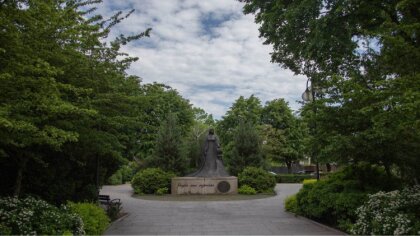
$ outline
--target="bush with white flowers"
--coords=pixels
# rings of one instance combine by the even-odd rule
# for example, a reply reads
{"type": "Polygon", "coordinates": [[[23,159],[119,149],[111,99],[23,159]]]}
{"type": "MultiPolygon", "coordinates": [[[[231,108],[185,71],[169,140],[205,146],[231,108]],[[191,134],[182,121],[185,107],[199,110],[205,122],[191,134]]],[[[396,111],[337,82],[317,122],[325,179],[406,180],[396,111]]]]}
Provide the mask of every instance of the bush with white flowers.
{"type": "Polygon", "coordinates": [[[85,234],[82,219],[77,214],[73,213],[64,206],[58,208],[42,200],[39,200],[32,197],[21,199],[9,197],[4,198],[0,198],[0,235],[7,235],[11,234],[16,235],[33,235],[37,234],[60,235],[66,234],[81,235],[85,234]]]}
{"type": "Polygon", "coordinates": [[[363,205],[357,209],[356,214],[358,217],[356,222],[353,226],[352,231],[353,234],[366,235],[374,234],[373,235],[420,235],[420,186],[416,186],[411,188],[407,188],[400,191],[384,192],[379,192],[375,194],[369,195],[369,200],[363,205]]]}

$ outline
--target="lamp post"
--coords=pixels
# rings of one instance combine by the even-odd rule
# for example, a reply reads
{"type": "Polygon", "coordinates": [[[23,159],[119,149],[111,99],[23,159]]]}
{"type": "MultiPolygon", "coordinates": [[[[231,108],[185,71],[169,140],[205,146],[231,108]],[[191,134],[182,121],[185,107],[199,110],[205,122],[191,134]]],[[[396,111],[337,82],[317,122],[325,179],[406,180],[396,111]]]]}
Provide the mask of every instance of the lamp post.
{"type": "MultiPolygon", "coordinates": [[[[316,93],[315,89],[313,85],[313,81],[311,81],[310,89],[308,85],[310,79],[308,79],[306,84],[306,88],[302,96],[303,101],[307,102],[311,102],[315,103],[316,99],[316,93]]],[[[315,152],[311,153],[314,155],[316,164],[316,175],[318,181],[320,177],[319,172],[319,164],[318,159],[316,156],[315,152]]],[[[316,118],[316,108],[314,104],[313,109],[313,110],[315,118],[316,118]]],[[[313,130],[316,130],[316,120],[314,120],[314,125],[313,130]]]]}

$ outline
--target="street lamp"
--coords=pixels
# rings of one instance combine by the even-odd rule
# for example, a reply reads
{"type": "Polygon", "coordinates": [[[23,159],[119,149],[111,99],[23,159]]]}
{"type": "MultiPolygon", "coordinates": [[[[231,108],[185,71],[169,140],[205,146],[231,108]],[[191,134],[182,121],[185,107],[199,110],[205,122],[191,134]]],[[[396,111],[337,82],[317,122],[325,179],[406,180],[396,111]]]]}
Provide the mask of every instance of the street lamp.
{"type": "Polygon", "coordinates": [[[302,95],[303,102],[304,101],[309,102],[314,101],[314,94],[312,92],[312,82],[311,84],[311,88],[310,90],[308,86],[309,80],[308,78],[306,85],[306,89],[302,95]]]}
{"type": "MultiPolygon", "coordinates": [[[[309,89],[308,82],[309,84],[309,79],[308,79],[306,84],[306,88],[302,95],[302,97],[303,101],[308,102],[315,102],[316,98],[315,90],[313,85],[313,81],[311,81],[311,85],[309,89]]],[[[313,152],[313,155],[315,155],[316,169],[316,175],[318,181],[320,177],[319,172],[319,164],[318,159],[315,154],[315,152],[313,152]]],[[[313,108],[315,119],[316,117],[316,108],[314,105],[313,108]]],[[[317,129],[316,128],[316,120],[314,120],[314,125],[313,130],[317,129]]]]}

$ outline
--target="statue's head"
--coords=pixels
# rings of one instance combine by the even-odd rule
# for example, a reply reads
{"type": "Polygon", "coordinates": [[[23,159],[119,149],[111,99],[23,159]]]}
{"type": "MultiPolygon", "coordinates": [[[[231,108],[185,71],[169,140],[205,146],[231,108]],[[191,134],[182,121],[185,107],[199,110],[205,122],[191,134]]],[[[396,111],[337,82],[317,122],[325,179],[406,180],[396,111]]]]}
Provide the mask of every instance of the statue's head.
{"type": "Polygon", "coordinates": [[[214,135],[214,129],[212,128],[209,129],[209,134],[212,135],[214,135]]]}

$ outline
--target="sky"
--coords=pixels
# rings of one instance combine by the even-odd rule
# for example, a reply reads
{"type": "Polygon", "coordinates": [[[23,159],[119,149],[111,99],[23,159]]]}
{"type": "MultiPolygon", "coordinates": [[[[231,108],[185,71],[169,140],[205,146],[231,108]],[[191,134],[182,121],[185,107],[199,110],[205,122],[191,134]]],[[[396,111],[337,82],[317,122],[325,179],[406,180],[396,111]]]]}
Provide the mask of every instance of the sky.
{"type": "Polygon", "coordinates": [[[244,15],[242,11],[243,3],[233,0],[104,0],[102,4],[97,11],[105,17],[110,16],[120,10],[127,12],[132,9],[136,10],[130,17],[114,27],[112,35],[116,36],[122,33],[126,36],[142,32],[148,28],[152,28],[150,38],[144,38],[124,46],[121,50],[139,58],[138,62],[132,64],[127,73],[141,77],[143,83],[159,82],[168,85],[175,89],[194,106],[202,108],[217,119],[221,118],[239,96],[249,97],[253,94],[261,100],[263,105],[267,101],[283,97],[289,104],[292,109],[296,110],[301,106],[296,102],[301,100],[301,95],[305,89],[306,83],[306,77],[300,75],[296,76],[290,71],[270,62],[271,45],[263,45],[263,39],[259,38],[258,26],[254,21],[254,15],[244,15]]]}

